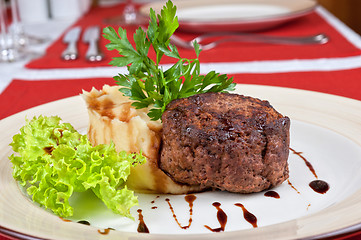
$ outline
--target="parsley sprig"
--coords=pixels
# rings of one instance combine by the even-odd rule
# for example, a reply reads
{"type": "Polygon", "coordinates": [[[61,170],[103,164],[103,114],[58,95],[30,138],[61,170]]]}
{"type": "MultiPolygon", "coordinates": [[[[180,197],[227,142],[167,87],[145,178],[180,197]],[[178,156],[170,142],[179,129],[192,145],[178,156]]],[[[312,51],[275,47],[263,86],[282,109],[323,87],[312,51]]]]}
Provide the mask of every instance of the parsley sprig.
{"type": "Polygon", "coordinates": [[[176,6],[169,0],[157,16],[154,10],[150,8],[150,19],[148,28],[146,32],[140,27],[135,31],[134,38],[135,48],[128,39],[126,30],[120,27],[117,32],[111,27],[107,27],[103,29],[104,37],[110,41],[106,46],[108,50],[117,50],[121,56],[113,58],[110,64],[116,66],[122,67],[127,66],[129,74],[119,74],[114,77],[117,84],[121,86],[120,91],[126,96],[135,101],[132,105],[138,108],[144,108],[153,105],[148,114],[152,120],[156,120],[160,119],[168,104],[173,100],[181,98],[185,98],[196,94],[208,92],[223,92],[233,90],[235,86],[233,79],[224,74],[222,75],[213,71],[205,75],[200,75],[200,63],[198,58],[201,50],[197,41],[193,44],[196,55],[196,59],[191,59],[181,58],[175,45],[170,43],[170,37],[175,32],[179,25],[176,13],[176,6]],[[164,55],[178,60],[176,63],[165,71],[160,65],[160,61],[164,55]],[[151,46],[156,54],[156,58],[154,61],[147,56],[151,46]]]}

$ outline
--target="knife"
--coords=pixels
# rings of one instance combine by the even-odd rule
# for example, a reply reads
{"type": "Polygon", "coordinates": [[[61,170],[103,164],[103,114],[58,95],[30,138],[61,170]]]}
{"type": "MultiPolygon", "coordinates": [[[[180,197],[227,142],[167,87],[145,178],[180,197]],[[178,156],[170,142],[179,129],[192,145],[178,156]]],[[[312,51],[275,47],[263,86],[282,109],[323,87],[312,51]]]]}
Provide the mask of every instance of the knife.
{"type": "Polygon", "coordinates": [[[63,42],[67,44],[67,48],[64,50],[62,54],[62,58],[65,60],[74,60],[78,58],[77,42],[79,39],[79,38],[81,31],[81,27],[78,26],[73,28],[66,33],[63,39],[63,42]]]}
{"type": "Polygon", "coordinates": [[[104,55],[101,52],[98,44],[100,36],[100,27],[95,25],[96,26],[91,26],[86,29],[83,36],[83,42],[89,44],[89,46],[85,56],[87,61],[94,62],[103,60],[104,55]]]}

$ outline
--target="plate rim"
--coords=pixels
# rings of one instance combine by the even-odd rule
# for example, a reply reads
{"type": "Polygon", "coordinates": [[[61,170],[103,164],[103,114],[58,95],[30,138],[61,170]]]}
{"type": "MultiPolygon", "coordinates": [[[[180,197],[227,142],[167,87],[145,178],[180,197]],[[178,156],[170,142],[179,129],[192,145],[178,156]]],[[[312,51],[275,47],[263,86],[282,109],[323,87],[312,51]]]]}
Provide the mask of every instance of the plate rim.
{"type": "MultiPolygon", "coordinates": [[[[318,96],[325,99],[332,98],[336,101],[342,100],[351,105],[355,104],[361,108],[361,101],[354,99],[332,94],[306,90],[284,87],[271,86],[254,84],[237,84],[238,88],[246,87],[250,87],[260,91],[263,89],[269,89],[285,91],[290,91],[293,93],[306,94],[310,94],[313,96],[318,96]]],[[[359,223],[345,227],[337,229],[333,231],[319,234],[307,237],[306,239],[316,239],[320,237],[332,237],[341,236],[345,234],[354,233],[358,233],[361,229],[361,221],[359,223]]],[[[40,105],[20,112],[0,120],[0,125],[5,122],[10,121],[14,118],[18,118],[26,116],[27,113],[31,113],[35,110],[40,109],[52,104],[57,103],[62,103],[65,101],[73,101],[82,98],[78,95],[74,96],[61,99],[40,105]]],[[[25,234],[12,229],[7,228],[0,225],[0,233],[12,237],[19,237],[18,235],[25,237],[21,239],[47,239],[35,237],[29,234],[25,234]],[[9,235],[12,233],[13,235],[9,235]]],[[[291,223],[296,221],[297,219],[284,222],[275,225],[291,223]]],[[[152,234],[155,239],[159,238],[159,234],[152,234]]],[[[241,230],[239,231],[235,231],[230,233],[239,232],[237,233],[248,231],[246,230],[241,230]]],[[[350,196],[361,192],[359,190],[350,196]]],[[[271,225],[264,228],[275,226],[271,225]]],[[[201,234],[204,235],[212,236],[207,234],[201,234]]],[[[226,232],[222,235],[227,235],[226,232]]],[[[357,144],[361,145],[359,141],[357,144]]]]}
{"type": "MultiPolygon", "coordinates": [[[[297,3],[308,3],[309,5],[299,9],[290,11],[286,13],[273,14],[266,16],[251,17],[239,18],[235,18],[231,20],[226,20],[218,19],[214,21],[209,20],[205,21],[201,21],[198,19],[188,19],[190,20],[179,19],[180,26],[182,23],[189,24],[193,23],[196,24],[223,25],[235,25],[243,23],[258,23],[268,21],[285,20],[297,18],[305,15],[313,11],[318,5],[317,1],[305,0],[298,0],[297,3]]],[[[241,4],[250,3],[254,5],[255,1],[249,0],[222,0],[224,1],[217,0],[213,0],[210,4],[208,0],[198,0],[196,3],[198,8],[203,5],[228,5],[233,3],[237,4],[241,4]]],[[[158,2],[149,3],[142,6],[139,10],[142,15],[149,16],[149,9],[152,8],[157,12],[157,10],[161,9],[164,4],[164,1],[158,2]]],[[[276,0],[272,1],[262,0],[257,0],[257,4],[273,5],[276,6],[284,5],[288,6],[295,2],[284,0],[276,0]]],[[[173,1],[174,5],[177,6],[177,11],[181,8],[191,8],[194,3],[188,7],[187,5],[193,0],[184,0],[182,1],[173,1]]]]}

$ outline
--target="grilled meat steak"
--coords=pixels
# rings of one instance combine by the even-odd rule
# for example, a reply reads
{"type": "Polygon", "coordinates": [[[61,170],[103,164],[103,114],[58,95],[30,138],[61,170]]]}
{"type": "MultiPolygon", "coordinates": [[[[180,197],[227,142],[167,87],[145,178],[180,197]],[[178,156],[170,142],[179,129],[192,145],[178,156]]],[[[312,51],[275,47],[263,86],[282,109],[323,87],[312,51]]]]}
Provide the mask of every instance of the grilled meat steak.
{"type": "Polygon", "coordinates": [[[168,106],[162,117],[163,124],[161,156],[159,160],[159,167],[171,177],[176,182],[192,185],[199,185],[202,190],[206,188],[224,190],[231,192],[248,193],[261,191],[279,185],[288,178],[289,131],[290,125],[290,119],[277,112],[268,102],[257,99],[236,94],[222,93],[204,93],[187,98],[174,100],[168,106]]]}

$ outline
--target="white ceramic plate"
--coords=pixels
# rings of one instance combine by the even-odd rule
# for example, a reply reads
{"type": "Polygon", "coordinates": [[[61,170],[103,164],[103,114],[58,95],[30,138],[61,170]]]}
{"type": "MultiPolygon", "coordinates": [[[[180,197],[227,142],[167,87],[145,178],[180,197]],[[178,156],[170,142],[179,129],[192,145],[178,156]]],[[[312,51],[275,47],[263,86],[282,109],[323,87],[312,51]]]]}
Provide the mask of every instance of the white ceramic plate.
{"type": "MultiPolygon", "coordinates": [[[[200,32],[221,31],[256,31],[268,29],[309,14],[317,5],[316,1],[310,0],[299,0],[295,1],[283,0],[196,0],[176,0],[172,2],[177,6],[177,14],[180,24],[179,29],[186,31],[200,32]]],[[[153,8],[158,14],[166,2],[162,1],[147,4],[141,7],[140,12],[146,16],[149,14],[149,9],[153,8]]]]}
{"type": "Polygon", "coordinates": [[[21,191],[11,175],[11,165],[7,157],[11,154],[10,146],[11,138],[24,123],[25,117],[44,115],[58,115],[66,122],[70,123],[81,132],[85,132],[88,120],[85,104],[79,96],[68,98],[36,107],[9,117],[0,121],[0,232],[23,239],[140,239],[183,239],[186,235],[187,239],[268,239],[277,239],[314,238],[318,236],[331,236],[361,229],[361,177],[359,173],[361,162],[361,102],[341,97],[314,92],[292,89],[251,85],[237,85],[237,92],[243,94],[269,100],[276,109],[291,118],[291,147],[299,152],[312,164],[319,179],[326,181],[331,188],[324,194],[315,193],[308,185],[315,177],[300,157],[291,152],[289,160],[290,170],[290,181],[299,193],[286,182],[273,190],[280,195],[279,199],[264,196],[264,192],[247,195],[222,192],[208,192],[196,194],[193,208],[192,225],[186,230],[180,228],[174,220],[166,198],[168,198],[181,225],[188,225],[189,215],[189,207],[183,195],[174,196],[166,195],[139,194],[140,205],[131,209],[135,222],[115,215],[105,209],[103,205],[88,194],[79,195],[71,201],[74,206],[78,206],[71,223],[65,221],[32,203],[21,191]],[[221,203],[220,207],[228,217],[225,232],[213,233],[203,226],[204,224],[217,229],[220,225],[216,217],[217,209],[211,204],[215,202],[221,203]],[[138,218],[137,209],[142,209],[145,222],[151,234],[137,234],[138,218]],[[257,229],[244,219],[242,209],[233,204],[242,203],[246,209],[257,217],[257,229]],[[91,226],[76,223],[79,220],[87,220],[91,226]],[[104,235],[100,234],[107,228],[115,228],[104,235]]]}

